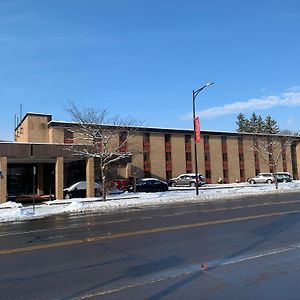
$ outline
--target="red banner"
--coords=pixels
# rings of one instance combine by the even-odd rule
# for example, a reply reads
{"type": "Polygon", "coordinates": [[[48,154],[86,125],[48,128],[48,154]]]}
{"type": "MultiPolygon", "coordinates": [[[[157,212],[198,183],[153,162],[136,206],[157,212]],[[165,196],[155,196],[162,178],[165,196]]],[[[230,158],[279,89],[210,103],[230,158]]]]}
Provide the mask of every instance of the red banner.
{"type": "Polygon", "coordinates": [[[200,142],[200,124],[199,117],[196,117],[194,121],[195,123],[195,142],[198,143],[200,142]]]}

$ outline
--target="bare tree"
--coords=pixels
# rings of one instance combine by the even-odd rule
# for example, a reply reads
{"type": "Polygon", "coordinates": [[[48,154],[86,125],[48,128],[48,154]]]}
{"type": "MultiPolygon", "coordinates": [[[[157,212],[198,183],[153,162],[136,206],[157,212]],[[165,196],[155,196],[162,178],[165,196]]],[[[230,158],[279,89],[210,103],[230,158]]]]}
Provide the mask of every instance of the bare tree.
{"type": "Polygon", "coordinates": [[[106,110],[100,110],[92,108],[86,108],[82,109],[71,100],[65,107],[66,111],[70,114],[74,123],[72,129],[74,133],[74,143],[68,147],[74,154],[83,157],[95,158],[95,160],[98,164],[100,172],[100,176],[102,183],[102,192],[103,198],[105,201],[109,190],[107,175],[110,167],[117,164],[127,163],[131,160],[133,155],[142,150],[138,149],[128,149],[127,144],[136,134],[140,129],[141,123],[129,118],[123,119],[118,116],[111,117],[106,110]],[[79,144],[83,145],[80,147],[74,146],[79,144]]]}
{"type": "MultiPolygon", "coordinates": [[[[280,161],[285,161],[286,157],[286,149],[293,144],[294,140],[292,136],[266,135],[256,135],[254,139],[253,144],[252,150],[260,157],[265,164],[269,166],[272,173],[276,173],[278,169],[278,165],[280,161]]],[[[278,182],[276,174],[275,177],[274,175],[276,189],[278,189],[278,182]]]]}

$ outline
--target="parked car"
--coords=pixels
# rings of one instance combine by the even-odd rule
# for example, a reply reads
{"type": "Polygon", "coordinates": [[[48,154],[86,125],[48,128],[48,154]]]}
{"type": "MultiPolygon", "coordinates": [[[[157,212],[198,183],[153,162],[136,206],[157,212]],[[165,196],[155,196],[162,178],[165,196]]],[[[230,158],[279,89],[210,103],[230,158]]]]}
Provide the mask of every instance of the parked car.
{"type": "Polygon", "coordinates": [[[292,175],[290,173],[286,172],[276,172],[275,175],[276,173],[277,181],[280,182],[284,182],[284,183],[292,181],[292,175]]]}
{"type": "MultiPolygon", "coordinates": [[[[136,191],[139,192],[158,192],[167,191],[168,189],[168,184],[165,182],[155,178],[143,178],[145,179],[141,179],[136,185],[136,191]]],[[[134,191],[134,187],[132,185],[128,190],[129,192],[133,192],[134,191]]]]}
{"type": "Polygon", "coordinates": [[[274,175],[271,173],[260,173],[254,177],[248,179],[248,182],[251,184],[262,183],[266,183],[270,184],[274,182],[275,180],[274,175]]]}
{"type": "MultiPolygon", "coordinates": [[[[69,187],[64,189],[63,191],[64,199],[79,198],[85,198],[86,196],[86,181],[82,181],[75,183],[69,187]]],[[[101,184],[100,184],[96,182],[94,184],[95,191],[95,195],[96,197],[100,197],[102,193],[101,192],[101,184]]]]}
{"type": "Polygon", "coordinates": [[[196,181],[198,184],[198,186],[200,186],[205,183],[205,181],[204,177],[200,174],[198,174],[198,180],[196,180],[196,174],[194,173],[189,173],[185,174],[182,174],[175,178],[170,179],[169,181],[169,185],[174,187],[177,186],[189,186],[193,187],[196,186],[196,181]]]}

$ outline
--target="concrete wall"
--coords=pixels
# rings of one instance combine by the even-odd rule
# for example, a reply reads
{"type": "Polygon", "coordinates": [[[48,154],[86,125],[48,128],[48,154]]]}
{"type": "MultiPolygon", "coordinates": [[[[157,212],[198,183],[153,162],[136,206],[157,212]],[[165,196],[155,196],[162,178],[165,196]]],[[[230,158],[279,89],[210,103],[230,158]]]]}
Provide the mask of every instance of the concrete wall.
{"type": "MultiPolygon", "coordinates": [[[[183,132],[161,131],[154,130],[146,132],[150,132],[150,152],[151,172],[154,177],[165,179],[166,175],[165,148],[165,133],[171,134],[172,172],[173,177],[186,172],[185,143],[185,134],[191,134],[191,149],[193,172],[195,171],[194,150],[194,141],[193,132],[183,132]]],[[[28,114],[19,126],[16,132],[16,140],[22,142],[45,143],[53,143],[64,144],[64,131],[66,124],[57,124],[49,123],[49,115],[40,115],[28,114]]],[[[136,175],[140,178],[143,177],[144,164],[143,159],[143,132],[138,132],[134,138],[128,142],[127,146],[128,150],[135,153],[132,160],[131,167],[123,165],[118,174],[123,176],[136,175]]],[[[209,136],[211,174],[213,183],[217,182],[219,177],[223,178],[223,165],[222,156],[221,135],[211,134],[207,132],[204,134],[209,136]]],[[[238,136],[233,136],[229,134],[227,138],[228,173],[230,183],[240,178],[240,172],[238,146],[238,136]]],[[[244,164],[245,178],[251,177],[255,175],[255,165],[253,147],[253,136],[243,135],[243,144],[244,164]]],[[[205,167],[203,138],[201,138],[200,143],[197,144],[198,172],[205,175],[205,167]]],[[[286,150],[286,159],[288,172],[292,172],[291,150],[289,146],[286,150]]],[[[269,172],[271,167],[260,158],[260,172],[269,172]]],[[[119,138],[117,135],[110,143],[110,147],[111,151],[115,151],[118,147],[119,143],[119,138]]],[[[88,141],[75,133],[75,143],[85,143],[88,141]]],[[[300,168],[300,152],[298,143],[297,149],[298,169],[300,168]]],[[[281,158],[277,168],[279,171],[283,170],[283,163],[281,158]]],[[[297,171],[300,175],[300,170],[297,171]]]]}
{"type": "Polygon", "coordinates": [[[95,167],[94,158],[87,158],[86,161],[86,179],[87,185],[86,196],[89,197],[94,197],[95,195],[95,190],[94,186],[95,178],[95,167]]]}
{"type": "Polygon", "coordinates": [[[64,130],[62,128],[58,128],[54,127],[53,128],[49,128],[49,143],[64,143],[64,130]]]}
{"type": "Polygon", "coordinates": [[[171,143],[172,163],[172,176],[175,177],[183,173],[185,173],[186,169],[185,147],[185,139],[184,135],[172,135],[171,139],[171,143]]]}
{"type": "Polygon", "coordinates": [[[253,138],[251,137],[244,137],[243,140],[243,147],[244,159],[245,175],[245,179],[255,176],[255,163],[253,147],[253,138]]]}
{"type": "Polygon", "coordinates": [[[299,141],[296,147],[296,152],[297,164],[297,168],[298,178],[299,176],[298,180],[300,177],[300,144],[299,141]]]}
{"type": "Polygon", "coordinates": [[[55,172],[55,195],[56,199],[63,199],[63,184],[64,180],[63,173],[64,175],[63,169],[64,171],[64,161],[63,157],[58,157],[57,159],[56,157],[55,172]]]}
{"type": "Polygon", "coordinates": [[[150,135],[151,154],[151,172],[154,177],[166,179],[165,156],[165,135],[163,134],[158,133],[154,133],[150,135]]]}
{"type": "Polygon", "coordinates": [[[128,151],[132,151],[134,154],[132,158],[132,163],[131,163],[129,168],[130,168],[128,172],[130,176],[134,176],[140,179],[144,177],[144,168],[143,163],[144,165],[143,156],[143,135],[139,133],[138,134],[128,141],[127,148],[128,146],[128,151]]]}
{"type": "Polygon", "coordinates": [[[235,137],[228,137],[227,140],[227,150],[228,164],[229,182],[235,182],[236,180],[240,181],[240,171],[239,160],[238,143],[238,139],[235,137]]]}
{"type": "Polygon", "coordinates": [[[48,143],[49,141],[49,132],[48,128],[49,116],[45,115],[39,115],[29,114],[24,117],[24,118],[19,126],[15,132],[15,141],[20,142],[48,143]]]}
{"type": "Polygon", "coordinates": [[[291,153],[291,148],[289,145],[286,149],[286,158],[287,168],[287,172],[290,172],[288,173],[293,174],[292,168],[291,153]]]}
{"type": "Polygon", "coordinates": [[[201,138],[199,143],[197,145],[197,150],[198,156],[197,154],[198,164],[198,173],[203,175],[204,177],[205,175],[205,164],[204,149],[204,145],[203,138],[201,138]]]}
{"type": "Polygon", "coordinates": [[[219,136],[210,136],[209,141],[210,153],[211,171],[211,175],[212,183],[217,183],[218,179],[219,178],[223,178],[223,167],[222,154],[221,141],[221,137],[219,136]]]}

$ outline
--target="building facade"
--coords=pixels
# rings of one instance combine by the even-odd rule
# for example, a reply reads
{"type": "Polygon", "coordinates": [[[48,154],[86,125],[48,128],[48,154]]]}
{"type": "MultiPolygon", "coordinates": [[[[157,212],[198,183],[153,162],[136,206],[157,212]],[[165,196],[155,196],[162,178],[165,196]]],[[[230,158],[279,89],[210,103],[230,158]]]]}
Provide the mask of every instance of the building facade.
{"type": "MultiPolygon", "coordinates": [[[[95,161],[91,158],[83,159],[76,157],[65,148],[71,144],[84,144],[76,135],[76,123],[52,121],[52,115],[32,113],[27,113],[15,129],[15,143],[0,143],[0,170],[7,174],[0,182],[0,201],[4,202],[7,198],[7,193],[18,194],[35,193],[39,195],[55,193],[56,198],[61,199],[63,188],[77,181],[88,180],[88,196],[93,196],[93,182],[98,180],[95,161]]],[[[125,145],[127,150],[138,149],[130,162],[115,166],[111,175],[113,179],[134,177],[138,178],[153,177],[166,180],[184,173],[192,173],[195,169],[194,136],[192,130],[153,128],[144,127],[139,129],[131,140],[125,145]]],[[[260,158],[257,152],[253,150],[253,146],[256,142],[257,136],[247,133],[240,133],[201,131],[201,141],[197,145],[198,170],[205,178],[207,183],[217,183],[220,177],[225,183],[236,182],[243,182],[260,172],[272,172],[268,163],[260,158]]],[[[294,137],[292,144],[282,150],[283,155],[278,162],[277,171],[283,171],[290,172],[296,180],[300,173],[300,137],[294,137]]],[[[274,136],[262,136],[262,139],[281,138],[274,136]]]]}

